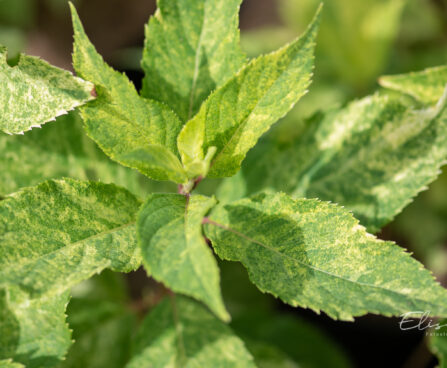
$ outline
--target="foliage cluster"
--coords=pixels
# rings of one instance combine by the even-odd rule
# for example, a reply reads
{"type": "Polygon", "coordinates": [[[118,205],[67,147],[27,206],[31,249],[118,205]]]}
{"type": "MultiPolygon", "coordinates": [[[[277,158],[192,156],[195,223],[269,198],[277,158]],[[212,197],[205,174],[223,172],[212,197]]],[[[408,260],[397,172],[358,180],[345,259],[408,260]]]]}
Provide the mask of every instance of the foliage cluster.
{"type": "MultiPolygon", "coordinates": [[[[232,306],[233,328],[228,327],[231,317],[221,293],[221,282],[228,295],[236,294],[245,277],[237,272],[221,280],[219,265],[230,268],[215,258],[242,263],[250,281],[260,290],[292,306],[323,312],[335,319],[350,321],[369,312],[394,317],[410,311],[430,311],[433,316],[447,318],[447,292],[424,266],[398,245],[374,236],[438,176],[447,159],[447,66],[434,67],[420,72],[382,77],[380,90],[364,98],[311,115],[294,135],[285,138],[279,129],[257,141],[307,93],[313,73],[316,39],[321,20],[321,6],[302,35],[275,51],[248,60],[241,48],[238,24],[240,0],[158,0],[158,9],[147,25],[142,64],[145,76],[140,94],[127,77],[108,66],[87,37],[75,8],[71,5],[74,33],[73,64],[77,77],[33,56],[21,55],[16,66],[8,65],[6,48],[0,48],[0,130],[13,136],[1,136],[0,223],[0,367],[125,367],[230,367],[292,367],[296,365],[325,366],[324,357],[305,355],[306,345],[316,344],[328,354],[331,366],[348,366],[346,359],[318,330],[287,317],[272,316],[269,305],[246,296],[248,305],[232,306]],[[133,305],[121,279],[108,270],[127,274],[142,265],[149,276],[164,285],[163,300],[151,300],[142,307],[133,305]],[[178,193],[157,192],[144,178],[178,184],[178,193]],[[201,185],[218,178],[218,187],[212,195],[198,194],[201,185]],[[38,130],[34,129],[75,109],[79,112],[86,138],[73,112],[38,130]],[[303,343],[301,350],[274,336],[287,336],[303,343]],[[142,322],[137,318],[149,308],[142,322]]],[[[441,354],[447,350],[445,339],[432,339],[433,349],[441,354]]],[[[381,9],[391,17],[399,12],[403,2],[395,1],[392,9],[381,9]]],[[[322,23],[322,34],[328,36],[331,24],[322,23]]],[[[394,30],[380,30],[388,35],[394,30]]]]}

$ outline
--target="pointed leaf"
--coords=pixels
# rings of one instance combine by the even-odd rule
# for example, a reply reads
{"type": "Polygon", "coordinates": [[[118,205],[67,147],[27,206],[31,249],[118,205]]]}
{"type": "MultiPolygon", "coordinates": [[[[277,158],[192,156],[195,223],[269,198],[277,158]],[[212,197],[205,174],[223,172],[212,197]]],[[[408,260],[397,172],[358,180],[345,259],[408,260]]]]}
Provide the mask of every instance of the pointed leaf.
{"type": "MultiPolygon", "coordinates": [[[[350,0],[338,0],[336,1],[325,1],[325,10],[318,39],[317,58],[317,66],[319,73],[324,73],[325,79],[333,88],[338,89],[348,86],[360,94],[369,89],[376,79],[390,63],[390,54],[400,33],[404,33],[407,41],[408,30],[401,30],[402,23],[409,24],[413,31],[416,27],[416,23],[420,23],[420,27],[426,30],[430,21],[420,17],[420,11],[417,15],[416,22],[408,22],[408,11],[405,4],[412,3],[414,8],[423,8],[424,1],[415,3],[405,0],[364,0],[360,1],[350,0]],[[405,12],[405,22],[401,21],[403,12],[405,12]]],[[[322,0],[281,0],[279,8],[280,14],[288,29],[302,30],[312,17],[313,11],[322,0]]],[[[403,64],[401,60],[398,66],[403,64]]]]}
{"type": "Polygon", "coordinates": [[[320,17],[320,10],[316,17],[304,35],[294,42],[275,52],[255,59],[242,69],[238,74],[217,90],[207,99],[196,116],[185,125],[178,139],[178,145],[182,160],[185,166],[195,161],[203,159],[211,147],[216,147],[217,151],[212,160],[209,177],[222,177],[234,175],[238,170],[246,154],[256,143],[259,137],[274,123],[287,113],[293,106],[306,92],[312,74],[315,39],[320,17]]]}
{"type": "Polygon", "coordinates": [[[301,135],[295,141],[285,144],[274,140],[265,142],[248,159],[243,171],[247,184],[247,192],[252,193],[267,187],[288,192],[297,197],[314,197],[335,202],[347,206],[370,232],[376,232],[383,226],[390,221],[439,175],[441,167],[447,162],[447,122],[446,95],[439,101],[438,106],[416,110],[399,98],[375,94],[350,104],[340,111],[331,111],[324,116],[317,116],[309,121],[301,135]]]}
{"type": "Polygon", "coordinates": [[[0,126],[0,130],[10,134],[20,134],[54,119],[81,105],[94,98],[91,93],[94,87],[92,84],[74,76],[69,72],[55,67],[36,57],[21,54],[18,66],[10,67],[7,63],[7,53],[5,48],[0,45],[0,126]]]}
{"type": "Polygon", "coordinates": [[[220,293],[220,279],[218,266],[212,252],[204,241],[201,223],[204,216],[215,203],[214,199],[202,196],[191,196],[188,201],[186,196],[175,194],[152,194],[141,209],[138,219],[137,229],[143,258],[143,264],[150,275],[174,291],[191,296],[205,303],[218,316],[224,320],[228,320],[229,316],[225,309],[220,293]]]}
{"type": "Polygon", "coordinates": [[[134,357],[126,367],[131,368],[138,367],[167,368],[182,367],[186,368],[199,367],[255,367],[253,359],[241,340],[223,323],[197,302],[183,297],[174,296],[169,300],[165,299],[146,317],[137,336],[134,357]]]}
{"type": "Polygon", "coordinates": [[[29,300],[26,294],[16,289],[10,290],[6,289],[0,289],[0,359],[12,358],[16,362],[21,363],[28,368],[47,368],[57,365],[64,357],[71,343],[71,333],[66,322],[65,308],[68,302],[68,293],[49,298],[29,300]]]}
{"type": "Polygon", "coordinates": [[[261,291],[271,293],[290,305],[310,308],[317,312],[323,311],[333,318],[351,321],[354,316],[360,316],[369,312],[391,316],[414,310],[431,310],[434,315],[441,316],[447,315],[447,292],[433,278],[430,272],[394,243],[381,241],[368,233],[348,211],[336,205],[311,199],[294,199],[284,194],[260,194],[250,199],[245,199],[216,208],[205,226],[206,236],[211,240],[217,254],[224,259],[242,262],[248,270],[251,280],[261,291]]]}
{"type": "Polygon", "coordinates": [[[429,104],[435,104],[441,97],[447,85],[447,66],[437,66],[439,67],[428,68],[422,71],[405,74],[384,76],[380,77],[379,82],[381,86],[407,94],[424,103],[429,104]]]}
{"type": "Polygon", "coordinates": [[[77,283],[106,268],[110,268],[122,272],[128,272],[137,268],[141,262],[136,240],[135,218],[140,202],[131,194],[125,190],[115,186],[91,182],[82,182],[66,179],[59,181],[47,181],[36,187],[27,188],[9,196],[0,201],[0,287],[14,285],[34,298],[45,294],[54,295],[66,290],[77,283]]]}
{"type": "Polygon", "coordinates": [[[145,149],[154,145],[163,146],[172,153],[173,158],[177,155],[176,140],[178,133],[181,128],[181,123],[177,116],[166,106],[158,102],[142,98],[137,93],[134,86],[125,75],[115,71],[105,63],[87,37],[74,7],[71,5],[75,38],[73,58],[74,68],[79,75],[95,84],[98,95],[97,100],[81,109],[81,115],[84,121],[89,136],[113,159],[124,165],[138,169],[144,174],[156,180],[171,180],[179,182],[178,175],[173,176],[155,163],[150,166],[126,159],[127,155],[138,149],[145,149]]]}
{"type": "Polygon", "coordinates": [[[165,103],[171,107],[184,122],[196,114],[202,103],[213,90],[235,74],[244,64],[245,58],[239,46],[238,13],[241,0],[158,0],[158,10],[150,20],[145,30],[146,38],[142,62],[142,66],[146,75],[143,81],[142,95],[165,103]]]}

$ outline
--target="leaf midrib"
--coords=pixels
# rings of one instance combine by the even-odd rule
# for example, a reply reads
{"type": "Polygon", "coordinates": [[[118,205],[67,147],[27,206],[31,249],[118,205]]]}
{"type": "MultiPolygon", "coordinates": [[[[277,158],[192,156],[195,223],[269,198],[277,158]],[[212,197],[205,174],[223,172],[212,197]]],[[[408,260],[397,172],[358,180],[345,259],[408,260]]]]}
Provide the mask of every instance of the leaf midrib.
{"type": "Polygon", "coordinates": [[[409,299],[418,300],[424,303],[437,306],[437,305],[422,299],[410,297],[407,295],[392,289],[386,288],[382,286],[352,280],[326,271],[319,268],[303,262],[297,259],[291,257],[278,251],[273,248],[254,239],[238,231],[233,229],[228,226],[221,224],[208,218],[207,223],[213,225],[222,229],[228,231],[249,241],[255,244],[257,244],[274,253],[278,254],[279,256],[287,258],[292,260],[307,268],[309,268],[315,271],[320,272],[329,276],[343,280],[356,285],[360,285],[368,287],[381,289],[385,291],[399,295],[409,299]]]}
{"type": "MultiPolygon", "coordinates": [[[[42,254],[37,257],[25,260],[19,264],[20,269],[22,269],[28,265],[37,262],[42,259],[46,257],[68,249],[73,248],[82,243],[106,235],[119,231],[127,227],[131,226],[135,224],[135,220],[128,223],[108,230],[88,237],[66,245],[62,247],[56,249],[50,252],[42,254]]],[[[11,266],[7,270],[3,269],[0,275],[5,274],[5,271],[11,270],[11,266]]],[[[9,265],[16,268],[17,264],[13,263],[13,264],[9,265]]]]}
{"type": "Polygon", "coordinates": [[[191,253],[189,250],[191,246],[189,243],[188,236],[187,226],[188,218],[189,202],[191,198],[187,197],[186,199],[183,226],[185,241],[188,250],[187,252],[187,256],[192,266],[192,268],[198,279],[205,295],[209,295],[209,292],[206,287],[204,283],[201,275],[198,270],[196,266],[196,262],[191,257],[191,253]]]}
{"type": "Polygon", "coordinates": [[[201,30],[195,52],[195,56],[194,67],[193,78],[190,93],[189,105],[188,116],[187,121],[192,117],[192,110],[194,103],[195,92],[198,78],[200,62],[201,53],[201,49],[205,32],[205,26],[204,28],[206,16],[206,5],[204,4],[202,24],[201,25],[201,30]]]}
{"type": "MultiPolygon", "coordinates": [[[[191,258],[191,254],[189,250],[190,246],[187,235],[188,231],[187,230],[187,223],[189,203],[190,198],[185,197],[185,206],[184,213],[180,214],[164,225],[157,230],[154,236],[158,233],[162,231],[165,227],[170,225],[175,222],[181,220],[182,231],[184,236],[185,242],[186,247],[185,247],[188,260],[194,273],[195,273],[201,285],[203,292],[208,296],[209,292],[203,283],[202,278],[196,266],[196,262],[191,258]]],[[[163,257],[170,254],[163,250],[163,257]]],[[[157,211],[163,210],[160,207],[156,212],[152,213],[152,217],[157,211]]],[[[157,277],[153,276],[159,281],[163,281],[157,277]]],[[[148,243],[151,245],[152,240],[148,243]]]]}
{"type": "MultiPolygon", "coordinates": [[[[215,163],[231,143],[240,130],[245,126],[252,115],[260,103],[270,91],[272,88],[283,75],[289,68],[290,64],[294,61],[294,57],[288,64],[286,68],[280,73],[272,84],[268,88],[265,92],[258,100],[255,105],[247,114],[245,118],[241,120],[241,122],[234,132],[230,139],[226,142],[222,148],[217,154],[212,161],[210,165],[210,170],[215,163]]],[[[250,66],[250,63],[246,68],[242,69],[240,75],[238,72],[237,76],[241,75],[244,70],[250,66]]],[[[257,59],[254,59],[251,64],[254,64],[257,59]]],[[[307,81],[310,79],[308,76],[307,81]]],[[[230,80],[228,83],[232,82],[230,80]]],[[[297,52],[301,51],[301,49],[297,52]]]]}

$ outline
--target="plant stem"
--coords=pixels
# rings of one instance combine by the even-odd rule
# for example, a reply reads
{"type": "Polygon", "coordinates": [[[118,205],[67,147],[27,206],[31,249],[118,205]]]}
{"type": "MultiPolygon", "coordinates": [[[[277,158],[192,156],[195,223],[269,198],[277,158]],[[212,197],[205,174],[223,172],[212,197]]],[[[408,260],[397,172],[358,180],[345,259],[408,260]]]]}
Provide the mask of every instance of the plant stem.
{"type": "Polygon", "coordinates": [[[192,179],[187,182],[189,183],[183,184],[179,184],[178,189],[178,193],[187,196],[191,195],[190,194],[198,185],[203,179],[203,178],[204,177],[200,176],[195,179],[192,179]]]}

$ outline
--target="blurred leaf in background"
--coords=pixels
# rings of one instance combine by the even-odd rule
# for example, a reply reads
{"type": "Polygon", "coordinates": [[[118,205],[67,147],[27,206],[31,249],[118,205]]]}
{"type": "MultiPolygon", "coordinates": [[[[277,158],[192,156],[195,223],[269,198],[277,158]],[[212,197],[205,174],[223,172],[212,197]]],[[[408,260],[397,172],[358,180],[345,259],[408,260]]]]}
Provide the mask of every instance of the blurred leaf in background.
{"type": "MultiPolygon", "coordinates": [[[[445,31],[447,23],[445,17],[446,6],[442,1],[412,0],[338,0],[325,2],[322,23],[317,42],[315,78],[310,92],[286,118],[286,130],[290,129],[292,122],[310,116],[317,110],[343,104],[350,99],[363,96],[375,89],[377,77],[385,73],[402,73],[444,63],[447,58],[447,53],[445,31]]],[[[263,26],[242,32],[242,46],[250,57],[271,51],[285,42],[292,40],[296,35],[303,31],[321,0],[278,0],[278,10],[280,17],[280,25],[263,26]]]]}
{"type": "Polygon", "coordinates": [[[276,299],[271,295],[260,292],[249,280],[246,270],[237,262],[221,262],[220,266],[222,274],[222,291],[229,311],[232,316],[231,326],[237,334],[247,342],[247,347],[253,355],[257,363],[261,368],[276,367],[284,368],[288,367],[313,368],[323,367],[340,368],[347,368],[352,366],[343,349],[321,330],[317,327],[292,314],[287,314],[277,308],[276,299]],[[269,360],[280,361],[282,365],[269,365],[269,360]]]}
{"type": "MultiPolygon", "coordinates": [[[[398,34],[400,20],[405,0],[364,0],[360,1],[344,0],[326,2],[317,50],[317,73],[324,73],[330,78],[343,81],[356,91],[362,91],[369,87],[376,77],[384,71],[390,51],[390,47],[398,34]]],[[[311,16],[313,10],[321,0],[281,0],[280,11],[287,26],[297,31],[301,30],[311,16]]]]}
{"type": "Polygon", "coordinates": [[[447,3],[443,0],[438,1],[416,0],[407,0],[401,21],[399,35],[397,41],[391,50],[392,52],[389,62],[388,72],[393,73],[403,73],[423,69],[432,66],[445,64],[447,59],[446,36],[447,17],[446,19],[447,3]]]}
{"type": "Polygon", "coordinates": [[[31,27],[34,23],[34,18],[36,14],[36,8],[37,2],[34,0],[0,0],[0,22],[5,25],[14,26],[22,28],[27,28],[31,27]]]}
{"type": "Polygon", "coordinates": [[[0,43],[8,48],[9,52],[9,58],[13,59],[18,56],[19,52],[23,51],[26,46],[26,31],[32,27],[34,23],[36,12],[36,2],[33,0],[0,0],[0,43]]]}
{"type": "Polygon", "coordinates": [[[73,297],[69,304],[67,311],[70,328],[73,329],[73,338],[75,342],[70,349],[66,361],[61,364],[59,368],[80,368],[84,367],[95,368],[122,368],[130,358],[132,338],[137,325],[137,318],[131,307],[131,303],[123,275],[109,271],[104,272],[75,287],[72,292],[73,297]]]}
{"type": "MultiPolygon", "coordinates": [[[[385,71],[388,62],[391,48],[398,34],[402,14],[405,4],[405,0],[364,0],[360,1],[346,0],[326,1],[316,49],[316,62],[315,81],[309,93],[299,105],[295,116],[305,117],[312,114],[318,109],[338,103],[342,103],[354,96],[368,92],[373,87],[376,77],[385,71]]],[[[282,22],[280,26],[256,29],[242,33],[242,43],[249,56],[253,57],[258,54],[267,52],[286,41],[290,41],[297,34],[303,31],[310,20],[320,0],[279,0],[279,9],[282,22]]]]}
{"type": "Polygon", "coordinates": [[[428,342],[430,349],[438,358],[439,365],[437,366],[440,368],[447,368],[447,320],[439,320],[439,325],[429,330],[427,334],[429,337],[429,342],[428,342]]]}

